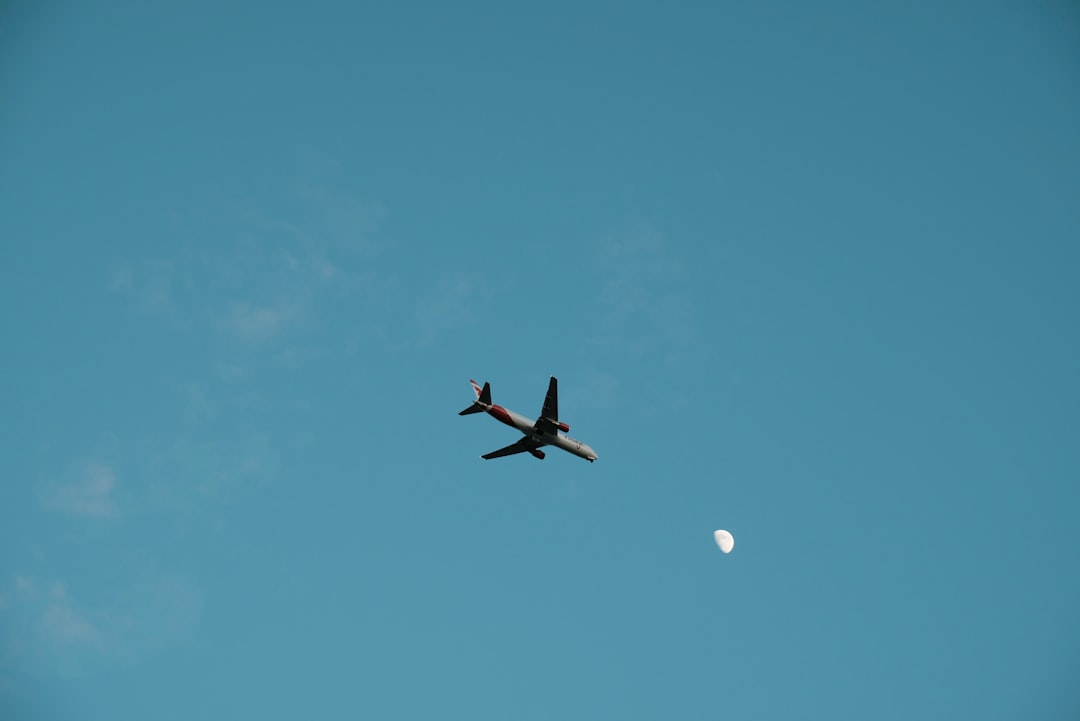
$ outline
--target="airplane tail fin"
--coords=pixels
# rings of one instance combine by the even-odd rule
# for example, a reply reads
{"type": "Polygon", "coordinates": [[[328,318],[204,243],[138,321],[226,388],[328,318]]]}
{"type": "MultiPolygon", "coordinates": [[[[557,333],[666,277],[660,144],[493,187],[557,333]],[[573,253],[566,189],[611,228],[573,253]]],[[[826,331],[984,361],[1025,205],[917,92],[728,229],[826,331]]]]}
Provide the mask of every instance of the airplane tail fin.
{"type": "Polygon", "coordinates": [[[483,412],[486,410],[485,406],[491,406],[491,397],[490,384],[486,382],[482,388],[473,380],[470,381],[477,396],[477,401],[472,405],[459,413],[459,415],[465,415],[483,412]]]}

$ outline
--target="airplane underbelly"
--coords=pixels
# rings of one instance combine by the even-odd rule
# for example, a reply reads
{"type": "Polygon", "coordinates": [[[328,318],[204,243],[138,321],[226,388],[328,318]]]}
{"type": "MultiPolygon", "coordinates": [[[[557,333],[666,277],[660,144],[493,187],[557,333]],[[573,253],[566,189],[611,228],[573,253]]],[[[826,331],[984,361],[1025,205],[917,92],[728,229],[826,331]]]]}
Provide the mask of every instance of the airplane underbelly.
{"type": "Polygon", "coordinates": [[[549,444],[575,454],[579,452],[577,444],[560,435],[549,436],[547,441],[549,444]]]}
{"type": "Polygon", "coordinates": [[[526,435],[533,435],[534,429],[534,421],[511,412],[510,417],[513,426],[526,435]]]}

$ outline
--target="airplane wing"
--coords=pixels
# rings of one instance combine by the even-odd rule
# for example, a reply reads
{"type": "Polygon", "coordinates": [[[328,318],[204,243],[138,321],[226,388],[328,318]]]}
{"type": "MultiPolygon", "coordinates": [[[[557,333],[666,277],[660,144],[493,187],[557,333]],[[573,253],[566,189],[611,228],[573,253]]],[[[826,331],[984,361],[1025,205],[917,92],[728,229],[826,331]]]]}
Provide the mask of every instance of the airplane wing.
{"type": "Polygon", "coordinates": [[[558,400],[557,379],[553,375],[550,380],[541,415],[542,417],[557,423],[558,421],[558,400]]]}
{"type": "Polygon", "coordinates": [[[492,452],[482,455],[482,459],[491,459],[526,452],[531,452],[535,451],[544,444],[534,440],[528,436],[524,436],[516,442],[510,445],[492,452]]]}
{"type": "Polygon", "coordinates": [[[535,426],[541,433],[555,434],[558,429],[558,400],[557,379],[553,375],[550,379],[549,386],[544,402],[542,411],[540,416],[537,420],[535,426]]]}

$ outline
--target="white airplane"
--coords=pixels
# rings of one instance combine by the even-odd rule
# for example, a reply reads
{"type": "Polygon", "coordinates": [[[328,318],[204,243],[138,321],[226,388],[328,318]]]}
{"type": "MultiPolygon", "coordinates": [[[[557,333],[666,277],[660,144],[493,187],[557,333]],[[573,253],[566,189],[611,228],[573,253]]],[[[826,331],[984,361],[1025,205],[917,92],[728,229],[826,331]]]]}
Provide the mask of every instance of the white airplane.
{"type": "Polygon", "coordinates": [[[472,405],[458,414],[463,415],[485,412],[503,423],[513,427],[525,434],[523,438],[508,446],[480,456],[486,460],[526,452],[541,460],[546,456],[540,448],[546,445],[557,447],[592,462],[598,457],[590,446],[562,434],[569,431],[569,425],[558,420],[557,379],[552,375],[540,418],[535,421],[492,403],[489,383],[485,383],[482,389],[475,380],[469,380],[478,398],[472,405]]]}

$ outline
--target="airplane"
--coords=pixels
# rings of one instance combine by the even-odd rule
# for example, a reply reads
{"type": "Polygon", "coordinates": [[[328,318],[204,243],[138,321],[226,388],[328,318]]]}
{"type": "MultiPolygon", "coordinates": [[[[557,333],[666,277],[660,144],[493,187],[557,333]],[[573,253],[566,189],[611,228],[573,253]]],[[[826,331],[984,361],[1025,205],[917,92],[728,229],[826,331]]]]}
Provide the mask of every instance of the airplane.
{"type": "Polygon", "coordinates": [[[472,405],[458,414],[463,415],[485,412],[505,424],[515,428],[526,434],[513,444],[481,456],[485,460],[526,452],[541,460],[545,458],[545,453],[540,448],[548,445],[556,447],[592,462],[599,457],[591,447],[564,434],[569,430],[569,425],[558,420],[557,377],[551,376],[541,415],[535,421],[492,403],[490,385],[486,381],[482,389],[475,380],[469,380],[478,399],[472,405]]]}

